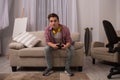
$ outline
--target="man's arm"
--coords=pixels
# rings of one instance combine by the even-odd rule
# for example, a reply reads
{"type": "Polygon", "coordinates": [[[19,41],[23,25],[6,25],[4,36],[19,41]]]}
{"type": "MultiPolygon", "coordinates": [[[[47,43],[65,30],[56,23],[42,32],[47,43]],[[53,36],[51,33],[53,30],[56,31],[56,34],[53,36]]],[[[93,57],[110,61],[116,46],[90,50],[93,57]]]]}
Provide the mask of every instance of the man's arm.
{"type": "Polygon", "coordinates": [[[61,44],[63,45],[62,49],[68,49],[66,48],[70,47],[71,43],[69,42],[65,44],[61,44]]]}
{"type": "Polygon", "coordinates": [[[49,47],[50,46],[55,49],[59,49],[58,48],[57,44],[51,43],[53,42],[49,42],[47,43],[49,47]]]}
{"type": "Polygon", "coordinates": [[[65,40],[66,44],[62,44],[65,46],[63,47],[61,48],[64,49],[65,49],[71,46],[72,42],[71,35],[70,37],[70,32],[68,27],[64,27],[65,36],[66,36],[64,40],[65,40]]]}

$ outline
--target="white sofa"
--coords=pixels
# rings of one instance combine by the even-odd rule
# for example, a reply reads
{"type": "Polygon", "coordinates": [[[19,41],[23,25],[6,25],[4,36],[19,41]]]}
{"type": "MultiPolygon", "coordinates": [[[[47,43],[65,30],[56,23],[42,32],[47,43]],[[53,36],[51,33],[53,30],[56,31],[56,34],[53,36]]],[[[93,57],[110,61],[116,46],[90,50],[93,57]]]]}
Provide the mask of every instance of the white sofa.
{"type": "MultiPolygon", "coordinates": [[[[44,49],[46,45],[45,41],[44,32],[45,31],[38,31],[34,32],[30,32],[28,33],[32,34],[37,37],[41,39],[41,42],[37,43],[37,45],[33,46],[35,47],[29,48],[23,47],[25,46],[20,43],[16,42],[14,42],[12,41],[9,46],[8,53],[9,55],[10,65],[12,69],[12,71],[16,71],[18,67],[46,67],[45,53],[44,49]],[[11,46],[12,43],[16,43],[18,47],[22,46],[21,49],[17,49],[12,47],[11,46]]],[[[80,42],[80,34],[76,32],[77,33],[71,33],[71,38],[72,36],[73,41],[75,41],[75,46],[74,44],[75,50],[75,54],[74,52],[73,57],[71,67],[77,67],[78,69],[78,70],[82,71],[83,64],[84,62],[84,57],[83,44],[84,43],[80,42]]],[[[53,55],[53,66],[56,67],[64,67],[66,59],[66,52],[63,50],[58,50],[54,52],[53,55]]]]}

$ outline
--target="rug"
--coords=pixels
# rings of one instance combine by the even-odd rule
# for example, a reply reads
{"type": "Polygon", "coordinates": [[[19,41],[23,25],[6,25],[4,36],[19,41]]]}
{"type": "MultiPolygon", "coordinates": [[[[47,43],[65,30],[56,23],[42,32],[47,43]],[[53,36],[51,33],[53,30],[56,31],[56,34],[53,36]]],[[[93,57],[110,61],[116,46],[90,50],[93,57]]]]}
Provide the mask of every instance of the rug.
{"type": "Polygon", "coordinates": [[[88,76],[84,73],[78,72],[76,72],[74,76],[70,77],[66,74],[62,72],[56,72],[48,76],[42,76],[42,73],[40,72],[14,72],[12,73],[0,73],[0,80],[89,80],[88,76]]]}

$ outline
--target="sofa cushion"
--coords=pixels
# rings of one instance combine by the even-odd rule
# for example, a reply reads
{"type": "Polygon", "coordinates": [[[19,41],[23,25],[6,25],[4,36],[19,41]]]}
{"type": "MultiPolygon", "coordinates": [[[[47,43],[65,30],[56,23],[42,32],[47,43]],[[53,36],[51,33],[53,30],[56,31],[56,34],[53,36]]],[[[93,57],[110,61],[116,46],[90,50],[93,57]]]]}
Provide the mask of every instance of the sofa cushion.
{"type": "MultiPolygon", "coordinates": [[[[45,50],[44,52],[45,47],[35,47],[31,48],[25,48],[18,51],[20,51],[20,55],[19,53],[18,56],[23,57],[45,57],[45,50]]],[[[53,55],[55,58],[60,57],[66,57],[66,50],[62,50],[58,49],[59,50],[54,50],[53,53],[53,55]]]]}
{"type": "Polygon", "coordinates": [[[17,54],[21,57],[45,57],[45,55],[44,48],[46,47],[35,47],[31,48],[25,48],[20,50],[20,54],[17,54]]]}
{"type": "Polygon", "coordinates": [[[35,36],[34,35],[29,33],[30,32],[24,32],[13,38],[14,41],[24,44],[26,47],[31,47],[35,46],[39,41],[40,43],[40,39],[39,39],[35,36]]]}
{"type": "Polygon", "coordinates": [[[97,54],[102,55],[114,55],[112,52],[111,54],[108,52],[108,48],[104,47],[101,47],[97,48],[93,48],[92,50],[92,54],[97,54]]]}
{"type": "Polygon", "coordinates": [[[15,49],[18,50],[24,48],[24,45],[21,43],[15,42],[13,42],[9,44],[9,48],[11,49],[15,49]]]}

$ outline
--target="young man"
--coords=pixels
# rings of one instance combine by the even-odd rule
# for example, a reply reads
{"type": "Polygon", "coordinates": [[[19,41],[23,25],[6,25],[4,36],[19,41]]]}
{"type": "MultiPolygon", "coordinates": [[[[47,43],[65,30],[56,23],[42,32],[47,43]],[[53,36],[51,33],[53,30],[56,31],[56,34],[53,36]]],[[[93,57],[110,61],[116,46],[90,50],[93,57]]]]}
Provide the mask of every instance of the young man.
{"type": "Polygon", "coordinates": [[[45,36],[47,45],[45,49],[46,54],[45,56],[47,63],[47,68],[44,72],[43,75],[46,76],[50,74],[52,71],[53,73],[52,56],[52,51],[58,49],[65,49],[67,51],[67,55],[65,67],[65,74],[66,72],[69,76],[73,76],[73,74],[70,69],[70,65],[72,57],[72,55],[74,51],[74,47],[72,46],[73,42],[70,36],[70,32],[68,28],[65,26],[59,23],[59,18],[57,14],[53,13],[52,13],[48,15],[49,25],[46,29],[45,32],[45,36]],[[62,47],[58,46],[60,42],[61,46],[62,47]]]}

